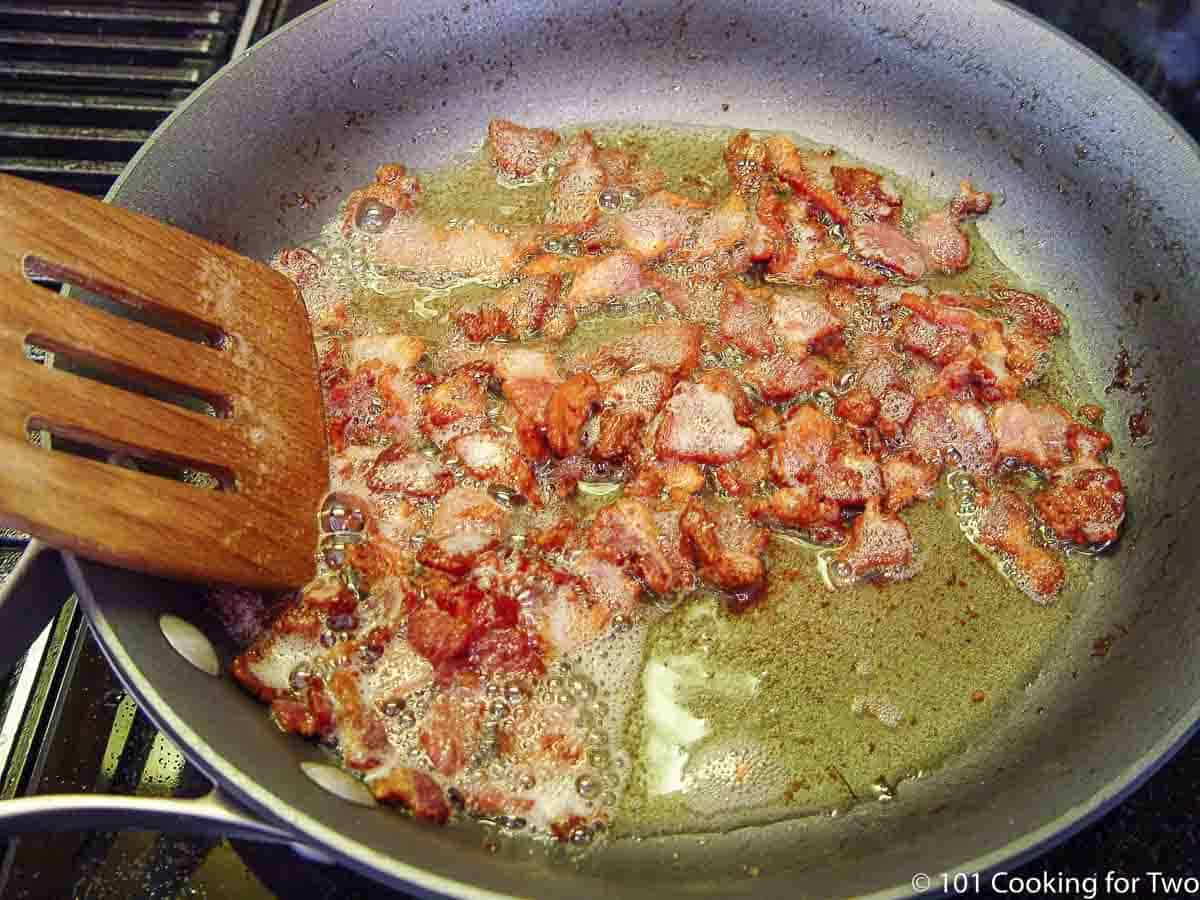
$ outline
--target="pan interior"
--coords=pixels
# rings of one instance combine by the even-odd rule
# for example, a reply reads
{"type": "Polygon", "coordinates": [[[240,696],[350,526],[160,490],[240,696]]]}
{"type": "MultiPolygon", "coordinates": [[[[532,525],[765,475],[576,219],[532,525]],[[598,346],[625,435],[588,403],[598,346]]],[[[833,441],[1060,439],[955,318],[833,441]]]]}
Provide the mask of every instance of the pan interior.
{"type": "Polygon", "coordinates": [[[1157,428],[1152,445],[1133,446],[1119,426],[1142,400],[1117,390],[1105,398],[1132,509],[1120,555],[1100,562],[1093,585],[1040,676],[954,765],[905,787],[896,802],[861,807],[848,814],[741,829],[724,835],[632,841],[571,866],[508,851],[488,855],[471,829],[430,830],[381,811],[350,807],[314,787],[294,763],[318,753],[275,731],[258,706],[226,679],[216,683],[168,651],[156,627],[159,612],[171,611],[199,622],[192,589],[85,564],[85,598],[102,641],[134,690],[199,763],[263,815],[287,821],[362,869],[443,892],[570,896],[619,888],[627,896],[698,893],[828,896],[906,890],[915,871],[971,870],[1030,849],[1113,797],[1195,722],[1200,666],[1189,641],[1200,615],[1187,587],[1200,561],[1183,523],[1197,490],[1196,411],[1183,389],[1200,320],[1189,278],[1200,246],[1196,193],[1200,170],[1194,146],[1129,85],[1093,58],[1005,6],[825,3],[626,7],[610,3],[409,6],[346,0],[319,10],[251,52],[185,106],[144,150],[115,191],[116,201],[256,256],[312,236],[377,163],[393,159],[428,169],[466,149],[494,115],[537,124],[576,121],[668,121],[795,131],[897,172],[934,195],[950,195],[957,177],[970,177],[1004,199],[979,228],[1005,264],[1067,311],[1075,344],[1085,343],[1081,377],[1100,393],[1121,348],[1139,361],[1157,428]],[[1122,633],[1104,656],[1093,655],[1097,638],[1122,633]]]}

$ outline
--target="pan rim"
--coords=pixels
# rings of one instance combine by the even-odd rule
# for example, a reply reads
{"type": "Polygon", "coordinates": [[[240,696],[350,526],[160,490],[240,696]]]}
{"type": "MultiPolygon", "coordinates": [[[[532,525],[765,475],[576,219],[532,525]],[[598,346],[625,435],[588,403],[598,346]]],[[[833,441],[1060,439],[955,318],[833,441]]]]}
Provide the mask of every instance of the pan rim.
{"type": "MultiPolygon", "coordinates": [[[[82,606],[107,660],[150,718],[176,742],[191,762],[215,783],[226,787],[255,815],[296,835],[298,845],[313,841],[352,868],[429,891],[471,898],[504,898],[512,895],[493,891],[421,868],[339,833],[272,792],[207,744],[188,724],[177,716],[145,677],[118,639],[104,613],[103,604],[92,592],[81,563],[73,554],[63,554],[82,606]],[[286,819],[271,810],[281,804],[289,810],[286,819]]],[[[1096,821],[1128,797],[1173,757],[1187,741],[1200,732],[1200,702],[1198,698],[1143,754],[1081,803],[1069,808],[1050,821],[986,853],[964,861],[955,871],[990,874],[1006,864],[1017,865],[1043,854],[1096,821]]],[[[1006,0],[990,0],[990,4],[1018,18],[1022,28],[1035,28],[1088,61],[1093,72],[1108,77],[1130,103],[1139,103],[1161,120],[1176,141],[1200,163],[1200,144],[1156,101],[1135,82],[1095,52],[1047,22],[1006,0]]],[[[104,198],[106,202],[119,203],[121,191],[164,132],[223,80],[275,39],[332,10],[338,0],[329,0],[264,38],[201,85],[164,120],[134,156],[104,198]]],[[[877,900],[913,896],[911,883],[888,886],[865,896],[877,900]]]]}

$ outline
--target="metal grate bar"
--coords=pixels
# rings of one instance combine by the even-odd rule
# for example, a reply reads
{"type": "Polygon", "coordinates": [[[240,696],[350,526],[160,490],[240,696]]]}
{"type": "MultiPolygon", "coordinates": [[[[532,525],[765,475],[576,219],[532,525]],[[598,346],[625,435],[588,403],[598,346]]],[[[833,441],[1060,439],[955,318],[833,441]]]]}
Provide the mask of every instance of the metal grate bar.
{"type": "Polygon", "coordinates": [[[177,100],[149,97],[33,91],[25,92],[0,90],[0,108],[18,108],[47,110],[96,111],[100,112],[166,114],[174,110],[178,104],[177,100]]]}
{"type": "Polygon", "coordinates": [[[197,85],[211,73],[212,65],[198,63],[176,67],[115,65],[30,61],[0,60],[0,76],[11,76],[28,78],[114,81],[197,85]]]}
{"type": "Polygon", "coordinates": [[[0,15],[63,20],[95,20],[160,24],[227,26],[237,17],[238,9],[236,5],[228,3],[202,3],[189,6],[185,5],[160,6],[156,5],[120,5],[94,6],[89,4],[23,3],[0,2],[0,15]]]}
{"type": "Polygon", "coordinates": [[[45,176],[49,177],[72,176],[102,176],[115,178],[122,172],[125,166],[124,162],[85,160],[69,160],[49,158],[23,157],[0,157],[0,170],[26,176],[45,176]]]}
{"type": "Polygon", "coordinates": [[[218,32],[196,32],[184,37],[145,36],[104,34],[98,35],[69,32],[28,31],[18,30],[0,30],[0,44],[20,48],[46,48],[112,50],[126,50],[142,52],[158,52],[205,55],[217,55],[223,53],[226,46],[225,36],[218,32]]]}

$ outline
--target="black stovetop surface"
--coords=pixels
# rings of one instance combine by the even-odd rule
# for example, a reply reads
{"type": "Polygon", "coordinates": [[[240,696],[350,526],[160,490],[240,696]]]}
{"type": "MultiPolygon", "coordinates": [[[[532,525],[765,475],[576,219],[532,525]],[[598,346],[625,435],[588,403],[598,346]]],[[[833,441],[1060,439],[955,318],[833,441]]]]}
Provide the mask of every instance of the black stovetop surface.
{"type": "MultiPolygon", "coordinates": [[[[51,836],[25,835],[8,843],[0,870],[0,895],[6,898],[59,897],[102,898],[195,896],[252,898],[403,897],[342,868],[308,862],[285,848],[157,833],[67,832],[51,836]]],[[[133,793],[197,795],[206,784],[126,696],[70,602],[48,641],[19,735],[0,735],[16,748],[0,785],[0,796],[98,790],[133,793]]],[[[1042,896],[1088,896],[1088,877],[1099,876],[1098,897],[1117,895],[1104,893],[1104,873],[1145,876],[1150,871],[1191,876],[1200,853],[1200,808],[1196,802],[1200,776],[1200,741],[1197,737],[1121,805],[1041,857],[1011,870],[1013,877],[1058,879],[1034,894],[1042,896]]],[[[1019,0],[1018,5],[1048,20],[1109,60],[1164,105],[1196,137],[1200,138],[1200,0],[1019,0]]],[[[273,25],[316,4],[310,0],[276,1],[273,25]]],[[[0,576],[11,567],[15,554],[12,536],[0,536],[0,576]]],[[[1005,879],[997,886],[1014,896],[1013,883],[1005,879]]],[[[979,896],[1006,896],[985,886],[979,896]]]]}

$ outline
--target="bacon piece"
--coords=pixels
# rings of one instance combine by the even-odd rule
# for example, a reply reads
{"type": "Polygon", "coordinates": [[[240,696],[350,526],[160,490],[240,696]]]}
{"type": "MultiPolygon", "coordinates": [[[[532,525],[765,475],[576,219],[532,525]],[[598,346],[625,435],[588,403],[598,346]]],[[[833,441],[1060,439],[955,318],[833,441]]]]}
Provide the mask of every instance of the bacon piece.
{"type": "Polygon", "coordinates": [[[750,262],[747,256],[739,260],[734,246],[741,244],[743,249],[751,227],[751,217],[744,198],[736,192],[730,194],[717,206],[705,214],[694,233],[675,256],[681,259],[694,260],[710,259],[734,251],[730,257],[717,263],[721,267],[736,270],[743,268],[750,262]]]}
{"type": "Polygon", "coordinates": [[[794,408],[782,432],[771,447],[771,474],[776,483],[785,486],[795,486],[811,479],[819,469],[828,463],[832,455],[836,434],[836,424],[817,407],[805,404],[794,408]]]}
{"type": "Polygon", "coordinates": [[[553,185],[550,211],[546,217],[546,223],[576,230],[582,230],[593,224],[599,215],[598,198],[606,183],[606,176],[598,157],[598,150],[590,133],[584,130],[569,142],[567,150],[567,158],[553,185]]]}
{"type": "Polygon", "coordinates": [[[1062,333],[1064,325],[1061,315],[1044,297],[1010,288],[998,287],[991,291],[1001,313],[1009,319],[1017,330],[1052,337],[1062,333]]]}
{"type": "Polygon", "coordinates": [[[698,499],[692,499],[687,505],[680,519],[680,529],[693,550],[699,565],[700,577],[726,590],[740,590],[759,585],[764,579],[765,569],[761,556],[768,542],[768,534],[764,529],[753,527],[734,503],[722,505],[716,512],[707,509],[698,499]]]}
{"type": "Polygon", "coordinates": [[[492,119],[488,126],[488,149],[493,164],[504,174],[518,178],[525,178],[537,172],[553,152],[560,140],[555,132],[545,129],[526,128],[504,119],[492,119]]]}
{"type": "Polygon", "coordinates": [[[626,574],[620,567],[591,551],[584,551],[573,563],[574,569],[583,580],[592,599],[598,603],[602,604],[613,614],[631,615],[636,609],[641,592],[641,586],[626,574]]]}
{"type": "Polygon", "coordinates": [[[414,610],[408,617],[407,640],[417,652],[436,667],[457,657],[465,651],[471,636],[470,624],[435,606],[425,606],[414,610]]]}
{"type": "Polygon", "coordinates": [[[471,568],[477,556],[498,546],[507,535],[509,513],[485,493],[473,488],[458,486],[450,490],[440,501],[433,518],[426,541],[422,547],[418,559],[425,565],[454,574],[461,574],[471,568]]]}
{"type": "Polygon", "coordinates": [[[677,249],[683,242],[690,228],[685,208],[673,204],[674,195],[662,196],[667,192],[661,192],[648,198],[642,206],[614,217],[610,226],[620,247],[642,263],[652,262],[677,249]]]}
{"type": "Polygon", "coordinates": [[[852,167],[831,166],[830,171],[836,192],[856,218],[882,222],[896,222],[899,218],[903,200],[880,175],[867,169],[852,167]]]}
{"type": "Polygon", "coordinates": [[[770,475],[769,456],[763,449],[755,449],[741,457],[717,468],[714,472],[714,477],[726,494],[735,497],[747,496],[770,475]]]}
{"type": "Polygon", "coordinates": [[[747,509],[754,520],[809,531],[816,541],[830,543],[840,540],[843,533],[841,525],[841,508],[839,504],[822,496],[816,486],[810,483],[804,483],[797,486],[777,489],[768,499],[751,501],[747,509]]]}
{"type": "Polygon", "coordinates": [[[576,373],[560,384],[551,396],[546,409],[547,437],[550,449],[560,458],[571,455],[578,451],[580,444],[580,431],[600,398],[600,390],[595,380],[588,373],[576,373]]]}
{"type": "Polygon", "coordinates": [[[315,287],[319,285],[325,273],[325,268],[320,258],[310,250],[303,248],[285,248],[278,253],[270,265],[290,279],[303,292],[305,288],[315,287]]]}
{"type": "Polygon", "coordinates": [[[1116,469],[1103,464],[1098,457],[1112,445],[1108,434],[1078,425],[1072,425],[1068,432],[1068,443],[1075,461],[1053,473],[1050,486],[1033,497],[1034,503],[1042,517],[1060,538],[1079,544],[1105,544],[1117,539],[1125,515],[1126,499],[1121,478],[1116,469]]]}
{"type": "Polygon", "coordinates": [[[505,289],[494,296],[491,300],[475,309],[460,309],[453,312],[453,320],[468,340],[479,343],[498,337],[524,337],[540,331],[558,302],[561,279],[556,275],[523,278],[520,283],[505,289]]]}
{"type": "Polygon", "coordinates": [[[729,398],[733,406],[735,420],[741,425],[749,425],[753,419],[754,407],[737,378],[730,370],[723,368],[703,370],[695,379],[695,382],[721,394],[729,398]]]}
{"type": "Polygon", "coordinates": [[[647,419],[646,413],[634,407],[618,407],[603,410],[598,417],[598,433],[595,441],[590,450],[590,455],[596,460],[613,462],[625,457],[637,446],[641,437],[641,430],[647,419]]]}
{"type": "Polygon", "coordinates": [[[507,401],[521,417],[526,418],[540,427],[545,425],[547,405],[556,388],[562,381],[554,356],[548,352],[520,347],[506,348],[499,351],[495,368],[496,376],[501,380],[501,391],[507,401]]]}
{"type": "Polygon", "coordinates": [[[693,323],[663,322],[645,328],[635,334],[617,340],[604,346],[600,352],[600,358],[626,368],[639,364],[646,365],[676,376],[686,376],[698,366],[700,361],[700,345],[704,329],[693,323]]]}
{"type": "Polygon", "coordinates": [[[420,726],[418,740],[435,771],[446,777],[452,777],[462,770],[479,744],[483,713],[485,705],[479,692],[457,686],[438,694],[433,700],[427,713],[420,726]]]}
{"type": "Polygon", "coordinates": [[[996,443],[989,426],[986,414],[980,405],[971,401],[957,401],[935,398],[917,406],[908,424],[906,435],[908,445],[926,462],[939,465],[956,460],[958,466],[972,473],[988,473],[993,468],[996,452],[996,443]]]}
{"type": "Polygon", "coordinates": [[[337,724],[334,709],[322,678],[309,677],[298,699],[291,697],[278,697],[270,702],[270,716],[281,730],[305,737],[327,737],[333,733],[337,724]]]}
{"type": "Polygon", "coordinates": [[[976,501],[981,511],[979,523],[979,539],[986,546],[1007,556],[1017,570],[1016,585],[1039,604],[1049,603],[1062,587],[1065,575],[1063,565],[1057,558],[1034,542],[1028,507],[1023,500],[1011,491],[1004,490],[993,493],[981,488],[976,495],[976,501]]]}
{"type": "Polygon", "coordinates": [[[685,502],[688,497],[704,488],[705,478],[703,471],[695,463],[653,461],[639,468],[636,475],[625,487],[624,493],[628,496],[643,497],[657,497],[665,491],[674,502],[685,502]]]}
{"type": "Polygon", "coordinates": [[[359,337],[346,342],[344,346],[348,363],[352,368],[364,365],[373,361],[378,362],[402,372],[412,369],[425,353],[426,346],[424,341],[417,337],[400,334],[359,337]]]}
{"type": "Polygon", "coordinates": [[[345,763],[350,768],[360,770],[373,769],[382,763],[390,748],[386,730],[379,713],[364,703],[359,675],[351,669],[341,668],[334,672],[329,681],[329,690],[336,702],[336,709],[338,745],[345,763]]]}
{"type": "Polygon", "coordinates": [[[835,380],[835,372],[828,362],[816,357],[798,357],[791,354],[779,353],[769,358],[757,360],[741,369],[741,376],[759,391],[763,398],[769,401],[785,401],[832,387],[835,380]]]}
{"type": "Polygon", "coordinates": [[[438,460],[417,452],[409,452],[401,445],[393,444],[380,452],[368,471],[366,479],[369,489],[375,493],[394,493],[399,492],[416,497],[434,497],[442,495],[452,487],[454,482],[452,473],[438,460]]]}
{"type": "Polygon", "coordinates": [[[341,232],[348,237],[353,233],[360,206],[369,201],[384,205],[399,214],[411,213],[416,208],[416,195],[420,193],[421,188],[417,178],[408,175],[404,166],[394,163],[381,165],[376,171],[374,182],[351,193],[344,207],[341,220],[341,232]]]}
{"type": "Polygon", "coordinates": [[[942,299],[950,300],[950,295],[939,295],[937,302],[930,301],[916,294],[906,293],[900,297],[900,304],[913,312],[900,329],[900,342],[905,349],[919,354],[941,366],[951,363],[972,345],[972,336],[983,327],[980,319],[974,312],[954,307],[942,299]]]}
{"type": "Polygon", "coordinates": [[[943,210],[929,214],[916,225],[913,236],[915,241],[920,244],[930,267],[942,272],[951,273],[965,270],[969,264],[970,254],[970,242],[959,226],[964,217],[986,213],[990,209],[992,198],[990,194],[975,191],[967,180],[960,183],[959,195],[943,210]]]}
{"type": "Polygon", "coordinates": [[[873,456],[861,450],[852,442],[841,442],[834,447],[826,463],[816,467],[811,476],[822,495],[843,505],[857,505],[867,502],[870,498],[881,496],[884,492],[882,474],[877,461],[873,456]]]}
{"type": "Polygon", "coordinates": [[[544,674],[545,668],[543,644],[539,636],[525,627],[493,628],[471,642],[466,657],[468,666],[485,677],[536,678],[544,674]]]}
{"type": "Polygon", "coordinates": [[[541,503],[532,469],[528,461],[522,457],[510,438],[497,432],[487,429],[458,437],[449,446],[450,451],[460,459],[465,469],[474,477],[482,481],[516,490],[536,506],[541,503]]]}
{"type": "Polygon", "coordinates": [[[775,352],[775,343],[771,333],[768,306],[771,294],[766,291],[752,291],[733,278],[724,282],[724,293],[719,312],[719,335],[739,349],[752,356],[767,357],[775,352]]]}
{"type": "Polygon", "coordinates": [[[632,295],[647,287],[638,259],[630,253],[614,253],[609,255],[585,260],[576,275],[566,296],[566,305],[573,310],[600,305],[632,295]]]}
{"type": "Polygon", "coordinates": [[[659,544],[659,532],[650,510],[640,501],[629,499],[622,499],[602,508],[597,514],[589,530],[588,539],[590,548],[602,558],[614,563],[632,566],[652,590],[661,593],[671,588],[674,575],[671,565],[659,544]]]}
{"type": "Polygon", "coordinates": [[[606,406],[619,409],[633,409],[645,414],[647,419],[652,418],[669,398],[676,381],[670,374],[654,368],[648,368],[628,373],[605,386],[602,400],[606,406]]]}
{"type": "Polygon", "coordinates": [[[832,184],[822,183],[818,176],[822,168],[829,172],[829,157],[816,154],[802,155],[790,139],[782,135],[775,135],[764,141],[768,164],[779,179],[792,188],[796,193],[818,205],[838,224],[847,225],[850,221],[850,211],[832,189],[832,184]]]}
{"type": "Polygon", "coordinates": [[[754,446],[755,436],[754,430],[737,425],[735,407],[726,392],[716,390],[704,384],[684,383],[679,385],[665,407],[655,441],[655,451],[660,458],[715,464],[724,464],[742,455],[754,446]]]}
{"type": "Polygon", "coordinates": [[[368,786],[376,799],[382,802],[397,804],[407,809],[417,818],[437,824],[444,824],[448,820],[450,811],[441,788],[430,776],[415,768],[397,766],[381,777],[369,781],[368,786]]]}
{"type": "Polygon", "coordinates": [[[767,148],[763,143],[752,138],[748,131],[742,131],[730,140],[723,152],[723,159],[731,182],[736,190],[746,198],[750,198],[758,194],[768,170],[768,159],[767,148]]]}
{"type": "Polygon", "coordinates": [[[879,498],[871,498],[867,502],[863,513],[854,520],[848,544],[837,553],[837,559],[848,567],[855,578],[884,577],[888,578],[909,577],[905,570],[913,562],[914,548],[910,532],[902,520],[881,510],[879,498]]]}
{"type": "Polygon", "coordinates": [[[818,346],[839,335],[844,327],[844,323],[829,307],[817,293],[777,292],[772,297],[770,303],[771,324],[776,335],[793,354],[802,356],[811,351],[816,351],[818,346]]]}
{"type": "Polygon", "coordinates": [[[1000,404],[991,411],[991,426],[996,438],[998,458],[1015,459],[1043,469],[1053,469],[1066,464],[1071,460],[1067,439],[1072,420],[1062,408],[1052,404],[1031,407],[1022,401],[1012,400],[1000,404]]]}
{"type": "Polygon", "coordinates": [[[640,155],[634,152],[609,147],[600,149],[597,154],[597,160],[604,173],[609,186],[635,189],[644,195],[652,195],[661,189],[665,180],[665,174],[660,170],[645,165],[640,155]]]}
{"type": "Polygon", "coordinates": [[[940,466],[926,462],[913,451],[907,450],[887,457],[882,463],[881,468],[885,493],[884,510],[890,513],[895,513],[918,501],[929,498],[933,492],[940,474],[940,466]]]}
{"type": "Polygon", "coordinates": [[[813,210],[804,201],[781,201],[768,198],[760,203],[759,216],[766,219],[767,228],[774,233],[774,248],[767,267],[768,280],[788,284],[803,285],[812,283],[818,275],[866,286],[881,285],[885,279],[880,273],[850,258],[832,242],[824,226],[814,218],[813,210]]]}
{"type": "Polygon", "coordinates": [[[838,399],[835,405],[835,411],[837,415],[856,426],[865,428],[873,422],[880,411],[880,404],[866,388],[856,387],[848,391],[838,399]]]}
{"type": "Polygon", "coordinates": [[[481,223],[458,228],[448,228],[430,224],[414,216],[404,217],[397,216],[379,236],[373,248],[373,261],[385,267],[412,274],[419,281],[427,281],[437,284],[465,278],[479,278],[495,282],[505,280],[518,270],[525,258],[538,248],[543,238],[543,229],[523,228],[509,232],[481,223]]]}
{"type": "Polygon", "coordinates": [[[438,385],[424,398],[421,428],[428,437],[440,447],[445,447],[457,436],[475,431],[482,427],[486,420],[486,393],[476,377],[468,371],[458,370],[438,385]]]}
{"type": "Polygon", "coordinates": [[[882,265],[909,281],[916,281],[923,277],[928,269],[923,249],[920,244],[907,236],[894,225],[886,222],[865,222],[853,228],[850,233],[850,242],[854,252],[863,258],[882,265]]]}

